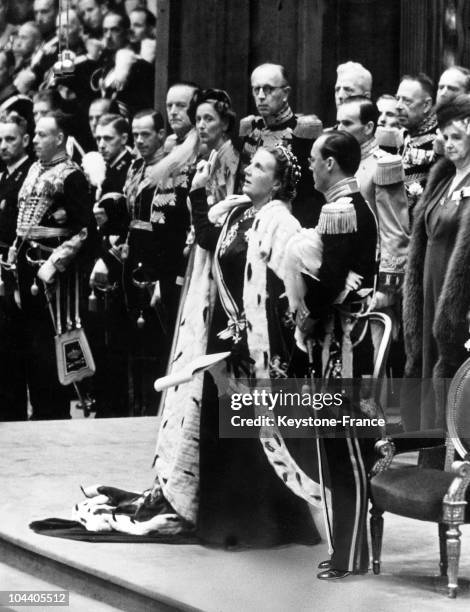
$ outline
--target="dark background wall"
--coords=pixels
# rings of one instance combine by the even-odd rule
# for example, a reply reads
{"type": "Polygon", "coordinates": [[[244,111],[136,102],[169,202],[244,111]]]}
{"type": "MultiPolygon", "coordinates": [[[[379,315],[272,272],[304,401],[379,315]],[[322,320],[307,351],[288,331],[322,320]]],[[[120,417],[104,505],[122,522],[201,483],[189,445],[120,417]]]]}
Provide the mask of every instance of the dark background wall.
{"type": "Polygon", "coordinates": [[[162,109],[168,84],[179,79],[196,81],[204,87],[219,87],[228,90],[239,117],[254,111],[251,101],[249,77],[251,70],[261,62],[269,61],[281,63],[287,68],[293,89],[292,106],[298,112],[319,114],[326,124],[333,122],[335,113],[333,93],[337,64],[349,60],[360,61],[374,74],[374,97],[383,93],[395,93],[400,73],[424,70],[436,79],[445,66],[454,63],[470,64],[470,2],[466,0],[158,0],[156,104],[162,109]]]}

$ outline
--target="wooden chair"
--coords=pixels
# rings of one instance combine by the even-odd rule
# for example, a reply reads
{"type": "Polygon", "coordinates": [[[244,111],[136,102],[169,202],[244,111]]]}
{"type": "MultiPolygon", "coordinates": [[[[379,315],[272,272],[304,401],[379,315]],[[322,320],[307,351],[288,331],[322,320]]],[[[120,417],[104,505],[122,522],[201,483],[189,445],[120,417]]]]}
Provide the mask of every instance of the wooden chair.
{"type": "Polygon", "coordinates": [[[370,524],[374,574],[380,574],[380,561],[383,530],[383,512],[389,512],[408,518],[437,523],[440,546],[440,574],[448,577],[448,597],[456,598],[460,549],[460,525],[470,522],[470,513],[467,509],[470,493],[468,489],[470,482],[470,358],[459,368],[450,385],[447,403],[447,435],[445,441],[442,433],[437,431],[408,433],[394,438],[384,438],[375,445],[380,458],[373,469],[371,481],[371,495],[372,503],[370,524]],[[416,466],[388,469],[397,452],[404,452],[441,445],[445,442],[445,459],[441,468],[416,466]]]}

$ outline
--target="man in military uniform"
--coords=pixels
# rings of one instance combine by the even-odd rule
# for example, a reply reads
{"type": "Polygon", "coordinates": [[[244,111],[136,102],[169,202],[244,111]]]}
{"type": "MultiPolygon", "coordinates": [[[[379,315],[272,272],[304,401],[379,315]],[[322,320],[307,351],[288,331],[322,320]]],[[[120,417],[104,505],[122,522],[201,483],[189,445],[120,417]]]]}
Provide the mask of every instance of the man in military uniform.
{"type": "Polygon", "coordinates": [[[18,207],[18,194],[32,163],[32,159],[28,156],[27,149],[29,144],[28,127],[26,120],[15,112],[0,120],[0,156],[5,168],[0,177],[0,250],[6,262],[8,251],[16,236],[16,226],[18,207]]]}
{"type": "Polygon", "coordinates": [[[128,170],[133,160],[133,157],[127,146],[129,134],[129,124],[126,119],[117,114],[108,113],[100,117],[96,130],[96,134],[95,138],[98,151],[101,155],[106,163],[106,172],[105,179],[101,187],[101,194],[103,195],[109,192],[116,192],[121,193],[125,184],[128,170]]]}
{"type": "MultiPolygon", "coordinates": [[[[90,334],[96,366],[96,373],[93,380],[93,394],[95,401],[96,417],[110,417],[125,416],[129,415],[128,384],[129,325],[122,283],[116,282],[111,285],[94,284],[95,289],[90,301],[93,311],[89,316],[90,334]]],[[[124,241],[127,235],[129,220],[123,190],[129,167],[134,159],[127,147],[129,132],[129,125],[126,119],[116,114],[104,114],[99,118],[96,130],[96,141],[98,150],[107,166],[103,182],[97,186],[94,210],[101,239],[101,249],[105,254],[116,242],[124,241]]],[[[87,168],[85,155],[84,162],[85,173],[87,168]]],[[[91,164],[96,167],[96,162],[93,158],[91,164]]]]}
{"type": "MultiPolygon", "coordinates": [[[[372,207],[379,220],[381,247],[381,271],[385,274],[399,275],[397,287],[401,286],[410,234],[406,194],[404,187],[401,161],[380,149],[374,136],[379,113],[375,104],[368,97],[352,96],[344,101],[337,111],[338,128],[353,135],[361,146],[361,161],[356,176],[363,196],[372,207]]],[[[389,280],[389,289],[393,289],[389,280]]]]}
{"type": "MultiPolygon", "coordinates": [[[[376,270],[377,224],[375,216],[360,193],[355,174],[360,164],[360,146],[352,136],[343,132],[332,132],[322,136],[314,143],[311,154],[311,168],[317,188],[323,192],[327,203],[322,209],[317,229],[322,235],[323,246],[322,263],[316,278],[302,273],[306,285],[305,308],[300,310],[297,320],[301,333],[309,334],[317,344],[315,370],[322,373],[325,385],[337,376],[357,380],[371,375],[373,368],[372,345],[366,351],[362,341],[353,350],[351,334],[354,330],[354,313],[363,308],[364,295],[372,291],[376,270]],[[304,323],[310,317],[310,328],[304,323]]],[[[373,439],[359,439],[355,427],[341,426],[336,430],[336,437],[321,439],[326,459],[332,496],[333,525],[332,542],[334,551],[331,560],[321,562],[318,578],[326,580],[343,578],[351,573],[364,573],[368,568],[367,533],[366,527],[368,491],[367,474],[372,455],[373,439]]],[[[341,421],[344,414],[355,415],[356,403],[345,399],[339,414],[333,413],[341,421]]],[[[323,408],[321,417],[328,416],[323,408]]]]}
{"type": "Polygon", "coordinates": [[[138,111],[152,106],[153,102],[154,80],[154,67],[134,53],[129,47],[129,33],[130,23],[127,15],[109,11],[103,19],[103,35],[102,42],[104,49],[99,62],[100,68],[93,75],[91,81],[91,87],[100,89],[104,97],[115,99],[119,106],[119,113],[130,118],[138,111]]]}
{"type": "Polygon", "coordinates": [[[9,263],[16,266],[24,329],[27,366],[24,384],[28,385],[30,401],[33,409],[32,419],[70,418],[70,390],[59,383],[55,353],[54,336],[61,322],[68,327],[70,310],[69,299],[65,307],[65,298],[69,293],[71,284],[75,284],[78,260],[86,256],[85,244],[94,228],[88,182],[80,168],[67,156],[65,146],[69,130],[67,117],[59,111],[54,111],[39,119],[33,141],[38,161],[32,165],[19,193],[16,238],[9,254],[9,263]],[[47,281],[47,295],[43,288],[47,281]],[[51,321],[54,313],[55,325],[51,321]]]}
{"type": "Polygon", "coordinates": [[[149,140],[163,144],[163,121],[153,113],[145,112],[135,115],[132,126],[134,142],[144,161],[136,160],[130,170],[125,188],[131,218],[128,244],[129,256],[125,263],[125,277],[127,281],[127,294],[135,340],[133,354],[134,400],[137,409],[144,413],[156,413],[157,399],[153,390],[153,381],[165,373],[173,334],[180,289],[177,283],[184,273],[184,248],[190,221],[186,200],[190,185],[189,174],[197,153],[190,145],[197,146],[197,140],[191,119],[195,114],[198,91],[193,85],[183,83],[174,85],[168,90],[166,104],[168,120],[174,134],[174,146],[168,156],[162,159],[163,148],[156,150],[149,147],[149,140]],[[168,174],[169,161],[175,169],[168,174]],[[151,160],[155,165],[146,168],[151,160]]]}
{"type": "Polygon", "coordinates": [[[304,226],[315,226],[321,207],[322,199],[319,193],[315,191],[311,175],[308,169],[308,158],[312,143],[322,131],[322,122],[314,115],[303,116],[294,114],[288,102],[291,89],[284,66],[269,63],[258,66],[252,73],[251,78],[252,94],[259,116],[250,115],[240,121],[240,135],[243,139],[242,160],[242,169],[246,167],[259,147],[270,147],[280,144],[290,147],[297,158],[301,167],[302,175],[297,188],[297,196],[293,203],[293,213],[304,226]]]}
{"type": "MultiPolygon", "coordinates": [[[[2,270],[0,284],[0,327],[0,420],[27,420],[27,395],[24,380],[25,365],[23,352],[24,348],[22,340],[23,334],[21,315],[13,296],[13,288],[9,280],[7,272],[2,270]]],[[[29,139],[27,121],[14,112],[0,121],[0,158],[5,166],[0,178],[0,251],[4,262],[7,261],[8,251],[15,238],[18,206],[18,194],[33,161],[27,154],[29,139]]]]}
{"type": "MultiPolygon", "coordinates": [[[[158,352],[162,350],[160,339],[161,331],[157,316],[150,304],[149,291],[153,291],[153,285],[147,279],[155,280],[155,276],[148,269],[152,261],[155,249],[152,223],[150,222],[151,206],[155,193],[155,186],[148,185],[147,178],[148,174],[164,156],[163,145],[165,134],[163,116],[150,109],[137,114],[132,123],[132,129],[135,146],[140,155],[130,166],[123,189],[127,202],[119,214],[110,219],[110,208],[106,208],[106,200],[95,207],[95,216],[100,227],[106,224],[109,236],[91,277],[92,285],[105,288],[113,285],[120,296],[125,291],[127,306],[121,329],[128,351],[130,346],[133,366],[130,379],[130,390],[126,377],[119,380],[115,377],[113,384],[122,391],[121,396],[126,399],[130,393],[131,412],[135,414],[148,413],[155,402],[151,389],[153,380],[150,373],[146,379],[145,400],[142,385],[143,370],[150,356],[152,365],[158,358],[158,352]],[[133,271],[138,276],[142,269],[142,275],[151,275],[136,279],[136,283],[143,282],[142,288],[133,283],[133,271]],[[123,265],[125,273],[125,283],[122,287],[123,265]],[[140,253],[141,246],[151,252],[140,253]],[[144,321],[144,331],[139,329],[139,325],[144,321]]],[[[121,406],[122,398],[112,405],[105,399],[107,408],[103,413],[107,416],[111,410],[113,415],[129,413],[129,406],[121,406]]],[[[111,335],[107,337],[109,351],[120,352],[123,340],[119,336],[111,335]]],[[[120,206],[119,199],[109,206],[120,206]]],[[[103,408],[98,407],[99,415],[103,412],[103,408]]]]}
{"type": "Polygon", "coordinates": [[[399,151],[402,157],[405,174],[405,184],[407,191],[411,216],[414,207],[425,186],[430,169],[436,159],[434,144],[437,134],[437,121],[433,109],[434,83],[426,74],[420,73],[416,75],[406,75],[402,77],[396,94],[398,119],[403,131],[403,144],[399,151]]]}
{"type": "Polygon", "coordinates": [[[410,236],[408,202],[404,185],[404,176],[401,158],[396,155],[391,155],[380,149],[374,135],[379,114],[377,107],[368,97],[353,96],[346,99],[338,109],[337,116],[338,128],[353,135],[361,146],[361,160],[359,168],[355,175],[358,180],[362,195],[372,207],[379,221],[381,255],[380,259],[379,280],[375,296],[377,308],[384,309],[387,314],[391,316],[394,324],[396,342],[393,343],[389,361],[394,378],[400,378],[403,374],[405,359],[402,334],[398,335],[401,324],[401,293],[410,236]]]}

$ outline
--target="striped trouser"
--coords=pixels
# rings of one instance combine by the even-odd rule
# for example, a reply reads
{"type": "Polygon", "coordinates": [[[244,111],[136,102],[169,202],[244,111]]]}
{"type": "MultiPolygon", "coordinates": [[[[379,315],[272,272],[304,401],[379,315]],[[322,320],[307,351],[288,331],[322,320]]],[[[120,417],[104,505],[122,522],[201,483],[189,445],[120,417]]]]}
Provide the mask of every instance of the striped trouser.
{"type": "Polygon", "coordinates": [[[330,438],[324,438],[322,442],[329,474],[329,484],[332,496],[333,530],[333,545],[334,551],[331,559],[333,568],[340,570],[347,570],[353,572],[366,572],[368,568],[367,521],[368,497],[368,483],[367,474],[370,467],[369,463],[373,455],[373,439],[358,439],[351,431],[346,437],[330,438]]]}

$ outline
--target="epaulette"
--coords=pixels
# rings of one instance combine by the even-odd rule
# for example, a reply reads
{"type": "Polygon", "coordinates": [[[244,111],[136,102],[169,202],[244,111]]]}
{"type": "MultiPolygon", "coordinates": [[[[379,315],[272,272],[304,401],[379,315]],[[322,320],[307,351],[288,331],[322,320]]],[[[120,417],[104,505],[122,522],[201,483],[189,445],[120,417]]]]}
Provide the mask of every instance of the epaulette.
{"type": "Polygon", "coordinates": [[[397,149],[401,147],[403,143],[403,138],[401,133],[398,129],[394,128],[386,128],[379,125],[376,130],[375,135],[376,140],[379,147],[387,147],[397,149]]]}
{"type": "Polygon", "coordinates": [[[321,234],[345,234],[357,232],[357,217],[354,205],[350,197],[342,197],[337,200],[323,205],[321,211],[318,224],[316,230],[321,234]]]}
{"type": "Polygon", "coordinates": [[[255,125],[259,120],[263,119],[254,115],[250,115],[245,117],[240,120],[239,129],[239,137],[244,137],[248,135],[252,132],[255,127],[255,125]]]}
{"type": "Polygon", "coordinates": [[[316,139],[320,136],[323,131],[323,125],[321,121],[316,115],[313,114],[309,115],[303,115],[297,116],[297,123],[293,131],[293,136],[299,138],[312,140],[316,139]]]}
{"type": "Polygon", "coordinates": [[[387,154],[377,160],[377,166],[374,178],[374,181],[376,185],[382,186],[394,184],[404,181],[405,176],[401,156],[397,155],[387,154]]]}

